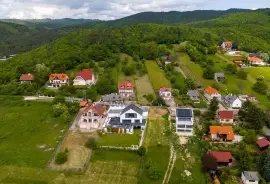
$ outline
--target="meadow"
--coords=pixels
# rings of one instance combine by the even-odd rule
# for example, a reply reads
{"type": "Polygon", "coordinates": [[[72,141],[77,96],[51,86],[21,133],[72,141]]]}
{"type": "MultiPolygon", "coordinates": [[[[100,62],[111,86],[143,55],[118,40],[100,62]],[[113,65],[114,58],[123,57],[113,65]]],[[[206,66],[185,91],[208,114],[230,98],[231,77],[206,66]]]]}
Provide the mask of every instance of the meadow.
{"type": "Polygon", "coordinates": [[[156,62],[152,60],[149,60],[145,62],[145,63],[147,70],[149,76],[152,84],[155,91],[160,91],[158,90],[162,87],[171,87],[171,85],[170,83],[165,76],[163,70],[159,68],[159,67],[156,62]]]}
{"type": "Polygon", "coordinates": [[[138,103],[142,105],[147,105],[151,103],[149,102],[148,101],[148,100],[143,96],[151,94],[154,96],[155,96],[155,94],[150,80],[148,75],[147,74],[141,77],[136,77],[135,83],[136,87],[136,91],[138,103]]]}

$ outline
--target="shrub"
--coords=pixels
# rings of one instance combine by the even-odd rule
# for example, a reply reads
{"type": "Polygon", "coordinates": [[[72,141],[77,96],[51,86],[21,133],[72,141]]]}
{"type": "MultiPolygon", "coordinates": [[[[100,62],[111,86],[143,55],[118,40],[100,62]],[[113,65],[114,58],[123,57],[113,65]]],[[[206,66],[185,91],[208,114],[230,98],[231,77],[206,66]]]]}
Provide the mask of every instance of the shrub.
{"type": "Polygon", "coordinates": [[[53,100],[53,104],[63,103],[63,105],[66,101],[65,102],[65,97],[61,96],[56,96],[53,100]]]}
{"type": "Polygon", "coordinates": [[[155,180],[159,179],[161,176],[160,170],[159,172],[156,167],[154,165],[151,159],[149,159],[146,163],[146,165],[145,165],[149,175],[150,179],[155,180]]]}
{"type": "Polygon", "coordinates": [[[141,156],[145,156],[146,152],[146,148],[144,146],[140,146],[138,150],[138,154],[141,156]]]}
{"type": "Polygon", "coordinates": [[[55,158],[55,163],[61,165],[59,164],[64,164],[68,159],[67,155],[68,151],[67,149],[63,152],[61,152],[57,153],[56,157],[55,158]]]}
{"type": "Polygon", "coordinates": [[[94,150],[97,149],[97,142],[95,138],[91,137],[92,138],[89,138],[85,144],[86,147],[94,150]]]}
{"type": "Polygon", "coordinates": [[[201,115],[201,111],[199,110],[193,110],[194,116],[200,116],[201,115]]]}
{"type": "Polygon", "coordinates": [[[54,105],[53,106],[53,116],[56,117],[60,116],[66,112],[68,113],[68,109],[66,105],[62,103],[58,103],[54,105]]]}

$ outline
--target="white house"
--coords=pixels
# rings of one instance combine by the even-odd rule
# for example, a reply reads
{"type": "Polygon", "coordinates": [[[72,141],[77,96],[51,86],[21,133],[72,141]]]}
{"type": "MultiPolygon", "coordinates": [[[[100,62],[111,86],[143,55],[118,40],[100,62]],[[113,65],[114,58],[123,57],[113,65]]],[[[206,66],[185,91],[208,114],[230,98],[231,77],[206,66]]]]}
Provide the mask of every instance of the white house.
{"type": "Polygon", "coordinates": [[[105,109],[103,105],[99,104],[93,104],[86,109],[84,111],[82,114],[78,123],[79,128],[82,129],[95,129],[99,128],[101,121],[104,116],[105,109]]]}
{"type": "Polygon", "coordinates": [[[188,136],[192,136],[193,134],[193,124],[194,122],[193,117],[193,113],[192,109],[177,108],[176,111],[176,133],[179,135],[188,136]]]}
{"type": "Polygon", "coordinates": [[[219,100],[221,100],[221,94],[214,88],[210,86],[208,87],[204,90],[204,96],[209,100],[213,99],[215,97],[219,100]]]}
{"type": "Polygon", "coordinates": [[[64,73],[58,74],[54,73],[56,74],[51,74],[49,78],[49,83],[50,83],[48,87],[57,88],[61,87],[62,86],[68,85],[69,78],[67,74],[62,74],[64,73]]]}
{"type": "Polygon", "coordinates": [[[242,171],[241,178],[242,182],[245,184],[259,184],[259,180],[260,181],[258,172],[250,171],[244,171],[243,173],[242,171]]]}
{"type": "Polygon", "coordinates": [[[231,94],[230,94],[226,96],[223,96],[221,99],[222,102],[230,108],[241,108],[242,106],[242,102],[239,97],[231,94]]]}
{"type": "Polygon", "coordinates": [[[232,50],[232,42],[230,42],[226,41],[228,42],[224,42],[221,44],[221,48],[228,51],[232,50]]]}
{"type": "Polygon", "coordinates": [[[163,87],[161,88],[160,88],[159,92],[159,96],[163,98],[165,100],[169,100],[172,96],[172,89],[171,88],[167,88],[163,87]]]}
{"type": "Polygon", "coordinates": [[[83,70],[77,73],[75,79],[73,81],[73,85],[76,86],[84,86],[89,85],[89,86],[96,83],[96,79],[94,75],[91,71],[87,69],[83,69],[83,70]]]}
{"type": "Polygon", "coordinates": [[[134,130],[135,129],[139,129],[144,130],[146,122],[148,115],[148,107],[139,107],[133,104],[131,104],[127,106],[113,106],[109,108],[108,112],[108,116],[105,122],[106,131],[110,128],[119,129],[125,129],[126,133],[132,134],[134,130]]]}
{"type": "Polygon", "coordinates": [[[118,85],[118,92],[121,96],[126,97],[130,97],[134,95],[134,87],[132,82],[120,82],[118,85]]]}

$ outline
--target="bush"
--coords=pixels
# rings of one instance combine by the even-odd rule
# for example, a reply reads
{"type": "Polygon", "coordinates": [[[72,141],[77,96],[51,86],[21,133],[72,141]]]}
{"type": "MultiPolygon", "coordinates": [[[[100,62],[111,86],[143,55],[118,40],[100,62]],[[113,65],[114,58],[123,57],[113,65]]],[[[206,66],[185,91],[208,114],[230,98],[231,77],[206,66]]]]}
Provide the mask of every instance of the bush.
{"type": "Polygon", "coordinates": [[[140,146],[138,150],[138,154],[141,156],[145,156],[146,152],[146,148],[144,146],[140,146]]]}
{"type": "Polygon", "coordinates": [[[247,78],[247,72],[246,72],[242,70],[241,69],[238,73],[237,71],[237,76],[239,79],[246,80],[247,78]]]}
{"type": "Polygon", "coordinates": [[[87,142],[85,144],[86,147],[93,150],[97,149],[97,142],[95,138],[89,138],[87,142]]]}
{"type": "Polygon", "coordinates": [[[61,96],[56,96],[53,100],[53,104],[63,103],[63,105],[66,101],[65,102],[65,97],[61,96]]]}
{"type": "Polygon", "coordinates": [[[68,109],[66,105],[62,103],[58,103],[54,105],[53,106],[53,116],[56,117],[60,116],[66,112],[68,112],[68,109]]]}
{"type": "Polygon", "coordinates": [[[67,149],[63,152],[61,152],[57,153],[56,157],[55,158],[55,163],[61,165],[59,164],[64,164],[68,159],[67,155],[68,151],[67,149]]]}
{"type": "Polygon", "coordinates": [[[154,165],[151,159],[149,159],[146,163],[145,165],[149,175],[150,179],[155,180],[159,179],[161,176],[161,174],[154,165]]]}
{"type": "Polygon", "coordinates": [[[194,116],[200,116],[201,115],[201,111],[199,110],[193,110],[194,116]]]}

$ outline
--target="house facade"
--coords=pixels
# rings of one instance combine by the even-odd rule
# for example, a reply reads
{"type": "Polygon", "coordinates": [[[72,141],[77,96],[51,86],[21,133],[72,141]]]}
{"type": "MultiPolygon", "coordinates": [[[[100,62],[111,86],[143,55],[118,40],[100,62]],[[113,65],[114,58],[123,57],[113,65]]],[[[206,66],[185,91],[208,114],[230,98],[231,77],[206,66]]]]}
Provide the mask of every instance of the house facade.
{"type": "Polygon", "coordinates": [[[219,92],[214,88],[210,86],[208,87],[204,90],[204,94],[207,99],[210,100],[214,98],[215,97],[219,100],[221,100],[221,96],[219,92]]]}
{"type": "Polygon", "coordinates": [[[176,132],[178,135],[187,136],[192,136],[193,134],[193,128],[194,120],[193,113],[192,109],[178,108],[176,110],[176,132]]]}
{"type": "Polygon", "coordinates": [[[223,83],[225,81],[225,77],[224,73],[215,73],[214,76],[215,81],[223,83]]]}
{"type": "Polygon", "coordinates": [[[132,82],[120,82],[118,85],[118,93],[122,96],[128,98],[126,97],[130,97],[134,96],[134,86],[132,82]]]}
{"type": "Polygon", "coordinates": [[[135,129],[145,130],[145,127],[148,115],[148,107],[139,107],[134,104],[131,104],[127,106],[111,106],[108,111],[108,115],[106,120],[105,121],[105,131],[109,132],[110,129],[114,129],[123,130],[127,133],[129,134],[133,134],[135,129]]]}
{"type": "Polygon", "coordinates": [[[34,76],[33,75],[29,73],[30,74],[22,74],[20,78],[21,85],[23,83],[27,83],[32,84],[33,80],[34,80],[34,76]]]}
{"type": "Polygon", "coordinates": [[[259,184],[259,180],[260,181],[258,172],[250,171],[245,171],[241,173],[241,179],[243,183],[244,184],[259,184]]]}
{"type": "Polygon", "coordinates": [[[224,42],[221,44],[221,48],[224,50],[227,50],[228,51],[232,50],[232,42],[230,42],[226,41],[228,42],[224,42]]]}
{"type": "Polygon", "coordinates": [[[86,129],[90,130],[91,129],[95,129],[99,128],[101,121],[105,114],[105,107],[103,105],[99,104],[92,104],[92,105],[85,109],[80,118],[79,124],[78,125],[80,129],[86,129]]]}
{"type": "Polygon", "coordinates": [[[219,167],[225,167],[223,166],[227,167],[231,165],[232,163],[232,154],[230,152],[220,151],[208,151],[207,154],[215,158],[215,160],[216,160],[219,167]]]}
{"type": "Polygon", "coordinates": [[[188,90],[187,94],[191,100],[196,101],[200,100],[199,99],[200,94],[199,93],[197,90],[188,90]]]}
{"type": "Polygon", "coordinates": [[[229,124],[233,124],[234,122],[234,116],[233,111],[224,110],[220,110],[220,112],[219,110],[217,114],[218,118],[218,123],[219,123],[223,125],[224,123],[224,125],[229,124]]]}
{"type": "Polygon", "coordinates": [[[232,126],[209,126],[211,138],[212,141],[222,142],[233,141],[234,139],[234,132],[232,126]]]}
{"type": "Polygon", "coordinates": [[[48,87],[57,88],[58,88],[62,86],[68,85],[69,79],[68,75],[66,74],[60,73],[62,74],[58,74],[54,73],[56,74],[51,74],[49,78],[49,83],[50,83],[48,87]]]}
{"type": "Polygon", "coordinates": [[[255,56],[251,57],[248,57],[248,61],[253,65],[256,65],[263,66],[267,64],[261,59],[255,56]]]}
{"type": "Polygon", "coordinates": [[[223,96],[221,99],[221,100],[224,104],[230,108],[241,108],[242,106],[242,102],[239,97],[231,94],[230,94],[226,96],[223,96]]]}
{"type": "Polygon", "coordinates": [[[163,98],[164,100],[168,100],[171,99],[172,95],[172,89],[171,88],[167,88],[164,87],[160,88],[159,92],[159,96],[163,98]]]}
{"type": "Polygon", "coordinates": [[[77,73],[75,79],[73,81],[73,85],[76,86],[90,86],[96,83],[96,79],[93,73],[88,69],[83,69],[83,70],[77,73]]]}

